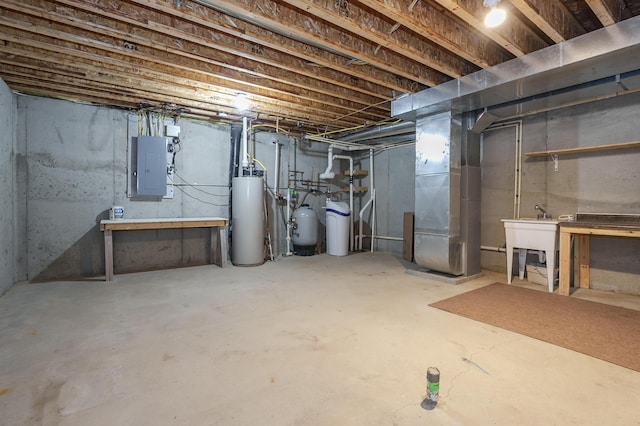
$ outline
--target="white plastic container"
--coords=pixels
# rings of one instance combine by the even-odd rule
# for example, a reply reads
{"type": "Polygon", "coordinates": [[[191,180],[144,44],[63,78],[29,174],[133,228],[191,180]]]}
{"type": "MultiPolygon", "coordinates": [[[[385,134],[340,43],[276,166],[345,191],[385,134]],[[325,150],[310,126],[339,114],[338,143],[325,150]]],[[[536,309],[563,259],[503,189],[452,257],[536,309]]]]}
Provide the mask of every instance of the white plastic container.
{"type": "Polygon", "coordinates": [[[348,255],[349,239],[350,208],[348,204],[344,202],[328,201],[326,208],[326,244],[327,254],[335,256],[344,256],[348,255]]]}

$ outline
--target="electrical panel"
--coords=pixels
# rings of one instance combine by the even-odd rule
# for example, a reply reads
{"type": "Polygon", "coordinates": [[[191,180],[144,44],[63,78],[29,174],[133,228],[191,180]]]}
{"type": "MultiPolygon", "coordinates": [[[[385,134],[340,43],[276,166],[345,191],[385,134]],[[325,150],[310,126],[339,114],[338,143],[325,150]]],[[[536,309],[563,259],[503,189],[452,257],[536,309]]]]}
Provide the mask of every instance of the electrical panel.
{"type": "Polygon", "coordinates": [[[136,193],[139,196],[152,197],[162,197],[166,195],[167,189],[167,142],[165,137],[137,136],[137,168],[136,172],[137,180],[136,193]]]}

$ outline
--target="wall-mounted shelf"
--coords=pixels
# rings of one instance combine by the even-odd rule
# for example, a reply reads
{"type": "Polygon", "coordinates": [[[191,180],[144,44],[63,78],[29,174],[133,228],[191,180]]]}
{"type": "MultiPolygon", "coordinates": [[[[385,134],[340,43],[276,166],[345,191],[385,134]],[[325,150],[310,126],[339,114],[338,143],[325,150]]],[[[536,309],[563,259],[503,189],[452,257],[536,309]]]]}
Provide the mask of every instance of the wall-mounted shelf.
{"type": "MultiPolygon", "coordinates": [[[[368,170],[353,169],[353,176],[356,177],[366,177],[368,174],[368,170]]],[[[346,176],[350,176],[351,173],[350,170],[344,170],[343,173],[346,176]]]]}
{"type": "Polygon", "coordinates": [[[563,149],[525,153],[526,156],[531,157],[537,157],[552,156],[571,154],[586,153],[613,150],[635,148],[640,147],[640,141],[635,141],[633,142],[629,142],[595,146],[589,147],[573,148],[563,149]]]}

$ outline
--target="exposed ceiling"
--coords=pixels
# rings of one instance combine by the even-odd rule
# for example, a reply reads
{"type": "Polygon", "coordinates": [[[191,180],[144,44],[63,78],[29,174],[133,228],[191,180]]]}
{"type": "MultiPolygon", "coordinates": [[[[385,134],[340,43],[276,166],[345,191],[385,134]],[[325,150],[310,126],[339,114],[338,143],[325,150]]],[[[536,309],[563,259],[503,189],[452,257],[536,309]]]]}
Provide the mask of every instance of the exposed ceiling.
{"type": "Polygon", "coordinates": [[[640,14],[640,0],[502,0],[499,6],[507,9],[507,21],[495,29],[487,29],[482,22],[488,9],[478,0],[78,0],[3,0],[0,4],[0,77],[16,92],[129,108],[161,110],[168,114],[226,122],[238,121],[245,114],[255,122],[291,132],[321,133],[368,126],[390,120],[390,101],[406,93],[413,93],[538,50],[618,22],[640,14]],[[239,93],[246,94],[251,106],[248,112],[239,111],[233,103],[239,93]]]}

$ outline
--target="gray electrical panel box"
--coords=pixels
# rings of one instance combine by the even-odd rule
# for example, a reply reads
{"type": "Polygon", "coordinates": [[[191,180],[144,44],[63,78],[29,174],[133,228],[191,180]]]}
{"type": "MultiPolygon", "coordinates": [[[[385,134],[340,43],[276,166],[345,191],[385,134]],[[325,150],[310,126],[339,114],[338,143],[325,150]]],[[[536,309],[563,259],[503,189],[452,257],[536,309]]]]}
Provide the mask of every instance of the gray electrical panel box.
{"type": "Polygon", "coordinates": [[[137,136],[137,184],[136,191],[138,196],[158,197],[162,197],[166,194],[167,186],[167,143],[165,137],[137,136]]]}

